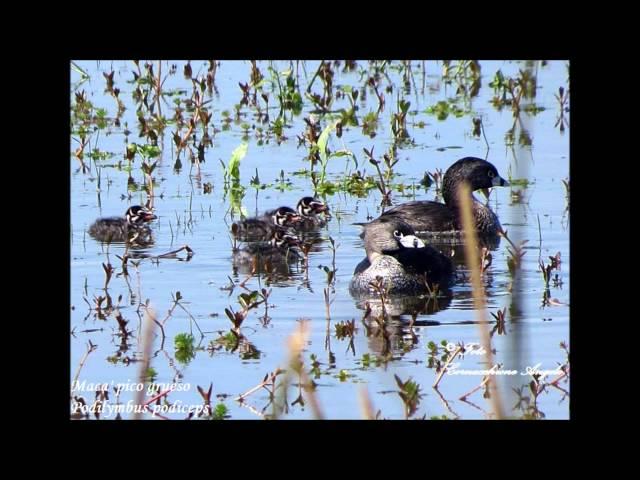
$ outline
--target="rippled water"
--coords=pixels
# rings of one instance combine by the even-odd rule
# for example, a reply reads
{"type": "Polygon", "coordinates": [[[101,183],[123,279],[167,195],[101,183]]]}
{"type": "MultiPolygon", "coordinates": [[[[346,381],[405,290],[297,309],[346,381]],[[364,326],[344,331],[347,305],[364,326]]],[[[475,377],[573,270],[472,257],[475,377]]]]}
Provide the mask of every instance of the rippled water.
{"type": "MultiPolygon", "coordinates": [[[[224,122],[223,110],[234,116],[234,106],[243,96],[237,82],[249,82],[251,63],[221,60],[214,79],[217,92],[206,96],[216,131],[199,170],[182,153],[182,168],[176,171],[175,125],[169,125],[157,143],[163,149],[155,172],[155,200],[154,245],[134,252],[141,263],[129,266],[129,277],[120,275],[124,245],[102,245],[87,234],[88,226],[99,216],[123,215],[128,206],[147,202],[146,192],[130,188],[124,155],[127,143],[147,144],[147,139],[138,136],[133,61],[83,61],[75,63],[91,76],[80,84],[81,76],[72,70],[71,104],[75,93],[84,90],[89,100],[113,119],[117,109],[115,99],[105,92],[105,74],[114,71],[114,83],[126,108],[119,125],[91,131],[88,152],[96,148],[108,158],[84,161],[91,170],[84,172],[73,152],[70,157],[71,193],[71,381],[91,341],[97,348],[87,358],[79,376],[86,390],[74,392],[91,404],[95,398],[88,384],[136,384],[142,349],[140,328],[147,300],[162,322],[173,304],[172,297],[180,291],[182,307],[175,308],[165,324],[166,341],[155,336],[151,365],[158,383],[181,383],[184,391],[174,391],[168,397],[173,406],[202,404],[197,388],[213,385],[212,404],[224,403],[232,419],[261,419],[257,412],[274,413],[266,389],[249,395],[244,406],[232,399],[259,384],[267,373],[288,366],[287,340],[301,319],[310,319],[310,333],[302,357],[309,372],[314,354],[321,374],[315,377],[317,402],[326,418],[362,418],[359,397],[364,386],[381,418],[404,419],[404,411],[394,376],[416,381],[424,394],[415,416],[481,419],[492,409],[480,390],[463,402],[458,398],[479,384],[483,376],[445,375],[437,392],[431,388],[437,374],[428,364],[428,342],[479,342],[470,281],[457,281],[451,298],[443,298],[417,316],[412,338],[407,325],[412,316],[399,311],[390,329],[391,358],[376,362],[384,353],[384,341],[362,325],[363,306],[350,296],[348,288],[354,267],[365,257],[359,227],[352,225],[380,215],[381,193],[375,188],[362,198],[340,192],[324,197],[333,215],[309,257],[309,268],[293,267],[290,276],[254,276],[245,281],[247,291],[237,284],[249,277],[232,266],[231,222],[229,195],[225,196],[221,160],[227,165],[233,151],[243,142],[243,121],[249,125],[248,151],[240,166],[240,179],[246,191],[242,204],[250,216],[285,204],[293,207],[302,196],[314,194],[310,178],[295,173],[309,167],[308,148],[297,144],[313,107],[306,98],[301,115],[286,114],[285,140],[279,143],[273,137],[259,145],[253,127],[268,127],[255,121],[255,108],[242,106],[240,121],[224,122]],[[222,350],[208,351],[209,343],[231,329],[225,308],[239,309],[238,294],[271,287],[267,319],[263,307],[251,311],[241,330],[256,349],[251,355],[222,350]],[[93,308],[96,296],[105,296],[105,263],[116,269],[107,291],[115,304],[122,295],[119,309],[133,334],[123,343],[114,313],[101,320],[93,308]],[[187,332],[195,335],[196,356],[185,364],[176,359],[175,336],[187,332]],[[334,262],[329,238],[335,240],[335,282],[330,289],[330,321],[325,308],[326,268],[334,262]],[[335,324],[356,319],[353,345],[336,337],[335,324]],[[175,258],[145,259],[185,246],[196,252],[188,261],[184,251],[175,258]],[[256,171],[266,188],[257,190],[249,184],[256,171]],[[204,184],[212,184],[212,192],[205,193],[204,184]],[[206,334],[202,339],[193,319],[206,334]]],[[[426,108],[456,95],[456,83],[447,85],[442,78],[442,62],[427,61],[423,80],[422,62],[413,62],[408,93],[399,68],[388,68],[382,87],[390,86],[375,138],[363,134],[362,127],[344,126],[342,137],[330,136],[330,150],[347,149],[357,156],[358,166],[348,156],[329,159],[328,178],[334,181],[357,169],[376,176],[361,149],[373,149],[379,159],[392,142],[391,115],[397,112],[396,95],[409,100],[408,131],[413,142],[398,146],[395,184],[405,184],[404,193],[394,189],[393,204],[414,199],[435,199],[436,191],[419,185],[426,171],[444,170],[463,155],[489,159],[504,177],[530,179],[521,201],[510,194],[519,187],[493,189],[489,203],[513,239],[528,240],[522,262],[521,314],[512,315],[507,243],[502,241],[484,278],[488,313],[507,307],[506,334],[492,337],[496,360],[507,368],[533,366],[551,370],[567,359],[559,343],[569,341],[569,222],[564,181],[569,179],[569,131],[561,132],[556,124],[560,109],[554,96],[560,87],[568,88],[567,62],[553,61],[535,67],[538,84],[535,105],[545,109],[535,114],[521,113],[515,129],[515,146],[508,145],[506,133],[515,124],[511,108],[496,109],[489,103],[494,93],[489,84],[498,70],[514,78],[525,62],[482,61],[482,87],[467,105],[474,113],[440,120],[425,112],[426,108]],[[549,289],[553,305],[541,307],[544,285],[538,262],[561,252],[562,264],[557,274],[562,283],[549,289]],[[474,136],[472,118],[481,116],[490,150],[482,137],[474,136]],[[528,130],[532,146],[518,144],[522,127],[528,130]]],[[[162,62],[163,76],[176,64],[176,73],[167,77],[162,89],[179,92],[160,103],[164,116],[172,118],[175,98],[189,98],[193,84],[182,75],[185,62],[162,62]]],[[[562,391],[550,387],[538,397],[537,408],[547,418],[564,419],[569,417],[569,400],[562,391]]],[[[288,408],[279,416],[290,419],[315,418],[311,406],[297,403],[299,379],[294,375],[287,394],[288,408]]],[[[352,73],[335,67],[334,87],[350,86],[362,90],[371,66],[363,60],[352,73]]],[[[510,388],[530,384],[531,375],[499,379],[507,416],[522,417],[510,388]]],[[[357,100],[359,120],[379,107],[375,92],[370,89],[357,100]]],[[[303,93],[319,62],[292,63],[303,93]]],[[[459,368],[483,370],[482,356],[466,355],[459,368]]],[[[138,157],[130,174],[137,184],[145,184],[138,157]]],[[[280,107],[271,92],[269,106],[270,121],[276,120],[280,107]]],[[[191,62],[194,76],[206,74],[208,62],[191,62]]],[[[335,100],[332,109],[349,108],[345,97],[335,100]]],[[[119,398],[122,405],[133,399],[133,392],[124,391],[119,398]]],[[[277,72],[290,68],[290,62],[272,62],[277,72]]],[[[257,62],[267,79],[270,62],[257,62]]],[[[167,418],[186,418],[186,413],[169,411],[167,418]]],[[[332,117],[316,115],[323,129],[332,117]]],[[[323,92],[319,79],[311,91],[323,92]]],[[[79,146],[73,133],[71,152],[79,146]]]]}

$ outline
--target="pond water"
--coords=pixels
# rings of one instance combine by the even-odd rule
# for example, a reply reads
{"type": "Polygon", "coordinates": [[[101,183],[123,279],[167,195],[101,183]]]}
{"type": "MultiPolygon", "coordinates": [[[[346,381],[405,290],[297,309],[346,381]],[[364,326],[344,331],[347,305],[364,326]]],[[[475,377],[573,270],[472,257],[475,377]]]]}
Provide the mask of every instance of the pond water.
{"type": "MultiPolygon", "coordinates": [[[[492,405],[482,389],[460,398],[481,384],[483,374],[443,375],[437,390],[431,388],[438,375],[428,344],[480,342],[480,332],[462,246],[455,247],[459,275],[449,298],[431,299],[412,325],[412,308],[393,310],[384,336],[348,291],[354,268],[365,256],[358,223],[378,217],[383,210],[377,172],[362,150],[371,150],[385,173],[384,153],[397,159],[390,182],[392,204],[437,198],[436,184],[424,187],[425,172],[444,171],[460,157],[473,156],[489,160],[513,185],[492,190],[488,201],[513,242],[522,246],[523,255],[515,284],[509,268],[510,245],[503,238],[483,276],[490,330],[498,325],[492,315],[506,307],[505,327],[491,337],[494,360],[518,375],[497,377],[505,418],[569,419],[569,376],[552,385],[558,374],[542,379],[535,396],[527,366],[552,371],[569,360],[561,342],[569,349],[569,227],[568,200],[569,162],[569,113],[558,103],[559,87],[568,96],[569,62],[478,61],[444,63],[440,61],[330,63],[330,69],[319,69],[320,61],[262,61],[254,63],[263,78],[259,83],[250,61],[189,62],[192,79],[185,76],[186,61],[74,61],[71,66],[71,240],[70,328],[72,412],[80,396],[89,406],[95,403],[94,386],[107,383],[110,392],[99,418],[115,418],[106,406],[122,405],[121,418],[129,419],[142,362],[147,305],[164,328],[164,342],[158,326],[152,333],[150,384],[181,386],[160,399],[162,417],[145,414],[142,418],[182,419],[204,402],[198,386],[206,391],[212,384],[211,405],[219,415],[232,419],[314,419],[319,412],[328,419],[363,419],[362,399],[367,396],[378,418],[403,419],[408,415],[395,378],[418,383],[422,396],[409,418],[491,419],[492,405]],[[309,140],[302,140],[309,128],[304,119],[317,124],[317,133],[342,119],[341,137],[334,129],[329,135],[325,182],[316,195],[328,205],[332,216],[308,256],[308,267],[293,265],[289,274],[254,274],[234,267],[231,225],[243,213],[252,216],[283,205],[294,207],[301,197],[314,194],[309,140]],[[130,205],[144,205],[149,200],[142,163],[153,164],[153,244],[128,250],[124,244],[101,244],[86,232],[97,217],[122,216],[130,205]],[[219,339],[233,339],[226,309],[241,310],[238,295],[271,288],[266,304],[250,309],[241,327],[243,338],[237,349],[219,339]],[[306,376],[316,384],[312,395],[299,387],[304,380],[291,368],[289,343],[304,319],[307,330],[300,357],[306,376]],[[249,146],[239,165],[239,182],[245,195],[235,193],[224,171],[236,149],[245,142],[249,146]],[[241,403],[235,398],[257,386],[277,368],[289,371],[276,376],[275,398],[270,398],[268,386],[249,393],[241,403]],[[403,112],[401,102],[409,102],[405,118],[407,138],[394,139],[393,118],[403,112]],[[539,261],[548,266],[559,251],[562,259],[546,289],[539,261]],[[194,100],[212,116],[206,128],[199,117],[189,133],[194,100]],[[162,97],[156,101],[147,62],[162,80],[162,97]],[[336,325],[356,319],[353,337],[337,335],[336,325]],[[357,172],[367,181],[353,181],[347,189],[343,180],[357,172]],[[157,258],[186,245],[193,251],[157,258]],[[110,264],[114,271],[105,290],[105,265],[110,264]],[[349,123],[348,114],[354,105],[358,126],[349,123]],[[178,347],[192,333],[193,349],[178,347]],[[130,161],[127,157],[127,145],[138,145],[130,161]],[[532,76],[537,83],[532,95],[526,94],[532,76]],[[211,143],[200,147],[205,127],[211,143]],[[521,103],[519,113],[514,115],[513,96],[521,103]],[[328,286],[327,270],[335,269],[335,277],[328,286]],[[112,388],[119,383],[125,386],[118,397],[112,388]],[[125,275],[121,257],[130,254],[125,275]],[[280,107],[279,92],[290,101],[280,107]],[[175,123],[177,106],[184,122],[175,123]],[[330,302],[327,315],[325,288],[330,302]]],[[[460,370],[487,370],[483,357],[468,350],[455,360],[460,370]]],[[[322,160],[312,166],[319,179],[322,160]]],[[[441,349],[434,358],[447,359],[441,349]]]]}

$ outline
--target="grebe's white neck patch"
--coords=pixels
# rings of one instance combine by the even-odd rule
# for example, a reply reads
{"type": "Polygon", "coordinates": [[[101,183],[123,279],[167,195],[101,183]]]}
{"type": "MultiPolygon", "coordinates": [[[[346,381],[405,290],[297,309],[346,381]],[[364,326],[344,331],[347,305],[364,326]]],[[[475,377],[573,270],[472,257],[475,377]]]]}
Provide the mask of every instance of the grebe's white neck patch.
{"type": "Polygon", "coordinates": [[[400,243],[407,248],[425,248],[425,243],[421,239],[414,235],[404,235],[399,238],[400,243]]]}

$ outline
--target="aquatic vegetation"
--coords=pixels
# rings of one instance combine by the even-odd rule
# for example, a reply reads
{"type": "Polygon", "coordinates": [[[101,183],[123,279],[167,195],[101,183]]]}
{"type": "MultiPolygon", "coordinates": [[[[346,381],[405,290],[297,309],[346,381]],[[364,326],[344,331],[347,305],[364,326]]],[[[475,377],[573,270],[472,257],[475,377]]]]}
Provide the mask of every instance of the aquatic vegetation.
{"type": "Polygon", "coordinates": [[[393,175],[393,168],[397,163],[399,159],[392,159],[391,155],[387,154],[383,154],[384,164],[386,168],[384,175],[380,168],[380,161],[375,159],[373,155],[373,147],[369,150],[363,148],[364,153],[368,158],[370,163],[375,167],[378,174],[378,181],[376,185],[382,195],[381,205],[386,206],[391,206],[391,199],[392,189],[388,187],[388,183],[391,179],[393,175]]]}
{"type": "Polygon", "coordinates": [[[554,95],[558,102],[559,109],[559,113],[558,117],[554,126],[559,128],[559,132],[563,133],[569,124],[568,120],[565,115],[567,113],[570,111],[569,105],[569,91],[565,91],[564,87],[560,86],[558,90],[558,94],[554,94],[554,95]]]}
{"type": "Polygon", "coordinates": [[[175,356],[178,361],[184,364],[188,364],[195,356],[194,345],[194,339],[193,335],[185,333],[177,334],[174,339],[175,349],[175,356]]]}
{"type": "Polygon", "coordinates": [[[406,420],[416,412],[422,398],[424,396],[421,392],[421,386],[410,378],[403,382],[398,375],[394,375],[394,377],[399,389],[398,393],[404,405],[405,415],[406,420]]]}
{"type": "Polygon", "coordinates": [[[242,200],[244,197],[246,189],[240,183],[240,163],[247,153],[248,147],[248,143],[243,143],[233,151],[228,166],[221,161],[224,171],[224,196],[229,195],[230,203],[230,209],[232,216],[239,213],[242,217],[247,216],[246,210],[242,205],[242,200]]]}
{"type": "Polygon", "coordinates": [[[312,61],[70,61],[71,273],[70,335],[73,377],[70,392],[70,419],[144,418],[202,420],[304,418],[424,419],[511,418],[567,418],[570,375],[568,347],[565,343],[553,374],[521,354],[523,325],[536,339],[535,350],[555,359],[559,342],[568,334],[568,259],[568,137],[570,109],[568,63],[554,61],[492,61],[326,60],[312,61]],[[378,298],[358,303],[344,293],[354,267],[364,252],[354,224],[374,219],[394,204],[424,199],[440,201],[444,167],[466,154],[486,158],[508,170],[512,189],[486,197],[505,224],[501,246],[479,245],[466,252],[467,238],[423,240],[452,258],[459,272],[450,294],[438,288],[398,301],[380,278],[372,282],[378,298]],[[299,259],[283,272],[233,269],[232,253],[250,245],[233,235],[233,222],[270,209],[292,205],[303,196],[315,196],[331,207],[332,218],[301,238],[299,259]],[[124,212],[129,205],[147,205],[158,216],[151,245],[126,242],[101,245],[87,233],[89,222],[105,212],[124,212]],[[511,368],[514,362],[528,374],[498,394],[491,374],[450,377],[458,369],[511,368]]]}

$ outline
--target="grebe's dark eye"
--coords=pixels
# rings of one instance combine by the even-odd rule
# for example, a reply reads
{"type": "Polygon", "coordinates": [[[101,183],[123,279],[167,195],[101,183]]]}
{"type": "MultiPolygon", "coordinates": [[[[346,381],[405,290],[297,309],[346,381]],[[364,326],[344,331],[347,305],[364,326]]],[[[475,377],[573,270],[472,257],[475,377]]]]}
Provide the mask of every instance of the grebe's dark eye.
{"type": "Polygon", "coordinates": [[[495,176],[494,172],[490,170],[488,173],[489,178],[493,178],[495,176]]]}
{"type": "Polygon", "coordinates": [[[399,230],[395,230],[393,233],[394,237],[398,238],[402,238],[403,236],[403,235],[399,230]]]}

